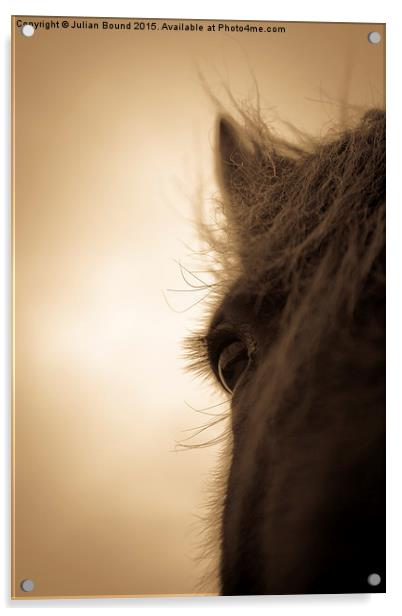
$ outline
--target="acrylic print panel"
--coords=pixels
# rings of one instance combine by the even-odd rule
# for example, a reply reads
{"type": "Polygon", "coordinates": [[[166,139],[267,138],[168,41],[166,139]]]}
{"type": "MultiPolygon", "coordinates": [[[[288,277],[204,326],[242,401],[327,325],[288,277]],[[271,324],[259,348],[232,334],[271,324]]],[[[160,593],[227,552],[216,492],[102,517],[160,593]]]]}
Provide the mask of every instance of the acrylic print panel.
{"type": "Polygon", "coordinates": [[[384,73],[385,28],[384,24],[232,22],[13,16],[13,279],[14,283],[13,460],[13,598],[216,594],[275,594],[385,592],[384,401],[384,73]]]}

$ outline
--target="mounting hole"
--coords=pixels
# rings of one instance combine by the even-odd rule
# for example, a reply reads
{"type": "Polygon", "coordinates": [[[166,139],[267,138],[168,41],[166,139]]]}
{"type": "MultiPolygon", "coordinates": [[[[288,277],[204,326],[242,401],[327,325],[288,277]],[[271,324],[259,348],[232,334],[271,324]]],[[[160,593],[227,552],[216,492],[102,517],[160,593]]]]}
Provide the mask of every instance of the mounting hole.
{"type": "Polygon", "coordinates": [[[21,589],[25,592],[31,592],[34,588],[34,584],[33,580],[29,579],[24,579],[20,584],[21,589]]]}
{"type": "Polygon", "coordinates": [[[35,28],[30,24],[24,24],[21,29],[22,34],[26,37],[32,37],[35,31],[35,28]]]}
{"type": "Polygon", "coordinates": [[[367,581],[370,586],[378,586],[381,582],[381,577],[380,575],[376,573],[373,573],[368,576],[367,581]]]}
{"type": "Polygon", "coordinates": [[[370,32],[368,35],[368,41],[373,44],[378,44],[381,40],[381,35],[379,32],[373,31],[375,32],[370,32]]]}

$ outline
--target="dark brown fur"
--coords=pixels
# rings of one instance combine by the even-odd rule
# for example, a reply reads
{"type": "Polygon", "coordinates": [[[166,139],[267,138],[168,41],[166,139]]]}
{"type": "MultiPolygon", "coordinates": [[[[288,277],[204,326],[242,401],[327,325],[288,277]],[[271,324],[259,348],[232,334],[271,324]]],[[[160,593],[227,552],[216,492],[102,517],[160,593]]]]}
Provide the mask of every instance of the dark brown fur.
{"type": "Polygon", "coordinates": [[[242,127],[228,117],[219,117],[217,169],[222,199],[218,202],[216,226],[202,229],[219,265],[211,297],[207,330],[193,336],[189,345],[193,366],[199,370],[207,360],[216,374],[216,363],[211,346],[217,324],[224,324],[221,345],[227,332],[247,342],[251,362],[235,390],[231,406],[230,460],[221,510],[215,509],[220,531],[220,593],[225,594],[274,594],[385,591],[385,136],[385,113],[373,109],[355,126],[320,141],[306,140],[298,147],[273,136],[258,114],[242,114],[242,127]],[[378,572],[383,579],[379,587],[368,587],[367,576],[378,572]]]}

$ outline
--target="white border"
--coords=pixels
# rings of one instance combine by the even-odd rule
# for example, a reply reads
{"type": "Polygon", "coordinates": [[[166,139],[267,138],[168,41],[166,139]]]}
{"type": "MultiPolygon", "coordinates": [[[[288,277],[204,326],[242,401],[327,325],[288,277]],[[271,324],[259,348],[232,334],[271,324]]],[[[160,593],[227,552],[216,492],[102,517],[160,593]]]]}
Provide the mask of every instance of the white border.
{"type": "Polygon", "coordinates": [[[240,3],[207,0],[197,3],[174,0],[167,3],[162,0],[141,1],[130,4],[122,0],[107,1],[75,0],[55,2],[51,0],[23,0],[7,1],[3,2],[7,8],[2,10],[3,14],[49,15],[123,17],[152,17],[214,19],[236,19],[282,21],[327,21],[350,22],[384,22],[390,13],[396,14],[396,7],[386,0],[380,3],[371,1],[353,3],[348,0],[339,0],[330,6],[325,3],[308,0],[302,3],[295,0],[283,0],[279,3],[262,4],[256,0],[240,3]]]}
{"type": "Polygon", "coordinates": [[[73,0],[65,1],[18,1],[2,0],[0,22],[3,56],[1,64],[1,116],[3,141],[1,170],[3,191],[0,231],[0,339],[1,343],[0,370],[1,405],[3,421],[1,442],[3,446],[2,456],[0,521],[2,554],[0,562],[0,579],[3,607],[17,609],[45,608],[56,609],[63,607],[69,609],[81,608],[113,610],[120,607],[129,607],[137,610],[165,610],[170,613],[184,607],[188,611],[207,608],[210,615],[223,609],[238,612],[247,609],[263,612],[301,615],[337,613],[341,610],[343,614],[402,614],[402,599],[398,591],[402,551],[401,533],[402,523],[401,492],[398,488],[402,483],[400,478],[402,442],[401,361],[402,275],[402,205],[397,180],[400,176],[402,131],[401,122],[402,107],[400,77],[402,26],[400,3],[390,0],[355,2],[340,0],[328,3],[320,1],[281,0],[275,3],[266,3],[256,0],[239,3],[207,0],[197,3],[172,0],[168,3],[161,1],[138,2],[73,0]],[[388,192],[387,257],[388,261],[387,274],[387,352],[388,368],[387,413],[388,539],[387,544],[388,556],[387,595],[347,595],[283,597],[196,598],[160,599],[113,599],[10,601],[10,525],[10,478],[10,423],[9,418],[10,396],[10,139],[10,14],[30,15],[155,17],[213,19],[233,19],[290,21],[387,22],[387,188],[388,192]]]}

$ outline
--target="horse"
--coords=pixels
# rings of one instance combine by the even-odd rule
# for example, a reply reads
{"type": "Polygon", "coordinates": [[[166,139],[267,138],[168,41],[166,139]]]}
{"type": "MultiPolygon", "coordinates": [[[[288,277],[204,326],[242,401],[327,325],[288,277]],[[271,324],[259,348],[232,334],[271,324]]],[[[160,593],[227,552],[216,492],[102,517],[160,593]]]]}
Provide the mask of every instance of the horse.
{"type": "Polygon", "coordinates": [[[254,595],[385,592],[385,111],[370,108],[350,126],[332,129],[325,137],[312,138],[299,131],[298,142],[278,136],[257,112],[242,111],[240,121],[225,112],[217,114],[215,161],[219,191],[213,225],[205,224],[201,232],[217,264],[203,327],[185,342],[192,370],[209,373],[230,399],[229,450],[220,503],[213,511],[219,550],[219,595],[254,595]]]}

